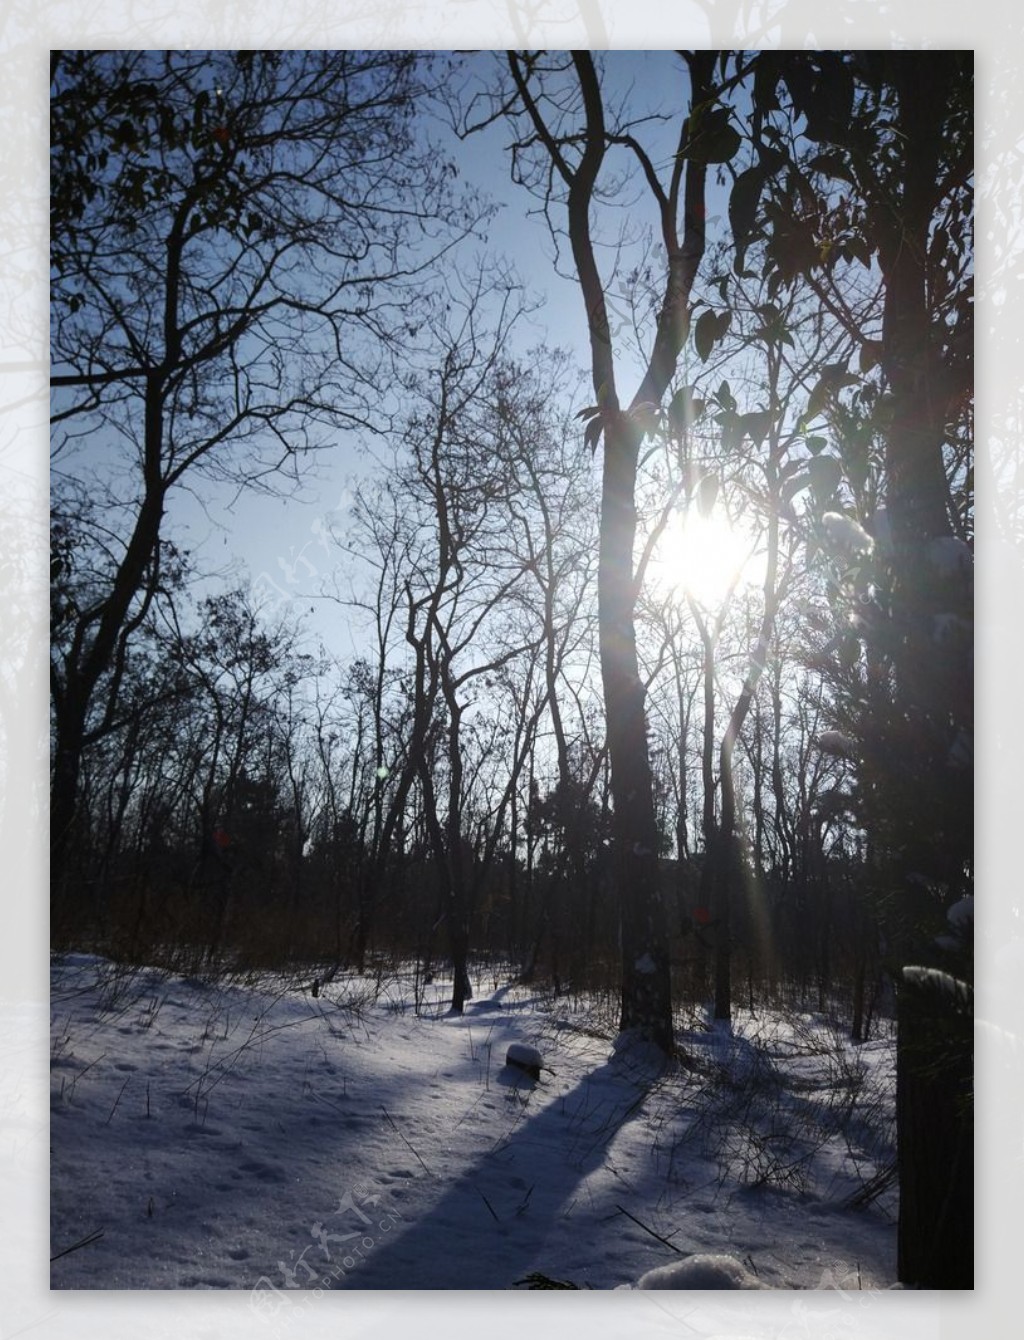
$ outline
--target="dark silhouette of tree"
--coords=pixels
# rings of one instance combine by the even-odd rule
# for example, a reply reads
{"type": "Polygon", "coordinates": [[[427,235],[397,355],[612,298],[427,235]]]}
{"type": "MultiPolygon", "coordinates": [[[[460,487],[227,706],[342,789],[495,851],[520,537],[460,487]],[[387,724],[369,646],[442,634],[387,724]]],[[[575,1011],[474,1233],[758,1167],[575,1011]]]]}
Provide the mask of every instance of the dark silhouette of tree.
{"type": "Polygon", "coordinates": [[[83,52],[56,52],[52,63],[51,178],[53,485],[57,513],[79,516],[79,572],[88,572],[88,595],[65,608],[66,636],[52,662],[54,736],[51,790],[52,882],[59,888],[66,868],[83,749],[112,714],[132,639],[160,586],[164,518],[176,492],[209,479],[245,486],[279,487],[305,450],[329,441],[329,429],[384,420],[395,343],[408,344],[429,291],[423,277],[430,265],[476,218],[452,187],[452,173],[419,132],[414,113],[429,89],[429,69],[409,54],[345,52],[83,52]],[[86,477],[94,505],[87,508],[68,498],[86,477]]]}
{"type": "Polygon", "coordinates": [[[663,180],[636,124],[612,109],[600,83],[600,60],[587,53],[508,53],[511,87],[501,113],[513,116],[519,134],[513,149],[513,175],[541,196],[551,227],[566,234],[586,314],[595,402],[585,436],[591,448],[604,438],[598,587],[601,666],[614,811],[614,871],[620,911],[622,950],[622,1028],[638,1030],[668,1053],[674,1048],[666,910],[659,886],[658,839],[647,738],[644,689],[637,659],[635,619],[637,588],[634,566],[637,460],[646,424],[668,389],[690,327],[690,295],[705,248],[705,181],[709,164],[729,161],[740,142],[726,109],[718,104],[715,53],[682,53],[679,104],[668,115],[674,124],[667,176],[663,180]],[[664,258],[653,341],[644,359],[637,389],[627,403],[620,398],[621,354],[610,322],[607,277],[602,275],[595,243],[595,218],[604,202],[610,156],[635,166],[652,205],[664,258]]]}
{"type": "MultiPolygon", "coordinates": [[[[873,376],[879,393],[861,401],[882,444],[883,507],[868,521],[874,537],[860,538],[843,517],[826,540],[855,614],[865,659],[837,663],[839,723],[858,762],[858,806],[888,898],[883,908],[899,1000],[898,1107],[900,1178],[899,1272],[901,1280],[923,1287],[970,1288],[973,1280],[972,1052],[967,990],[930,991],[928,971],[950,972],[936,939],[950,940],[944,914],[972,890],[972,750],[970,449],[972,370],[972,59],[966,52],[880,53],[764,54],[755,66],[752,128],[756,159],[734,186],[729,210],[740,253],[763,226],[770,280],[780,288],[806,283],[859,341],[860,367],[829,366],[811,396],[816,408],[838,403],[843,387],[873,376]],[[848,297],[872,264],[882,279],[880,320],[874,330],[857,320],[848,297]]],[[[959,954],[951,981],[970,976],[969,955],[959,954]]]]}

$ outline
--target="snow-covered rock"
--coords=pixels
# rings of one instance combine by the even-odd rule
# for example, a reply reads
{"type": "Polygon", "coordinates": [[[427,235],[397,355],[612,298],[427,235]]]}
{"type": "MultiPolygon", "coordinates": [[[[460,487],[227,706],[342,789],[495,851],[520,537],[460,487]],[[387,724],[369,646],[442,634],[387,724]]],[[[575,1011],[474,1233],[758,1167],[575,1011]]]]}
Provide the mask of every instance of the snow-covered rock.
{"type": "Polygon", "coordinates": [[[636,1286],[640,1289],[698,1289],[702,1290],[733,1289],[755,1290],[765,1287],[737,1259],[725,1254],[695,1254],[675,1263],[652,1269],[641,1277],[636,1286]]]}
{"type": "Polygon", "coordinates": [[[509,1044],[506,1054],[506,1064],[523,1071],[535,1079],[539,1079],[541,1071],[544,1067],[544,1061],[541,1053],[535,1048],[526,1044],[518,1043],[509,1044]]]}

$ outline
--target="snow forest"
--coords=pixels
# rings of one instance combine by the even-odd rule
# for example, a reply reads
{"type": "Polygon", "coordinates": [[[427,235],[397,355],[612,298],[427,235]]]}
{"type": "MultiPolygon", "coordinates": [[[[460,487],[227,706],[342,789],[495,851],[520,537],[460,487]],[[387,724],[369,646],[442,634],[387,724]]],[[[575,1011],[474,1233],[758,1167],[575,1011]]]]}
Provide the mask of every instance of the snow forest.
{"type": "Polygon", "coordinates": [[[292,1326],[315,1289],[971,1289],[973,1284],[973,60],[967,51],[503,52],[60,50],[51,53],[51,1019],[53,1288],[247,1289],[262,1320],[292,1326]]]}

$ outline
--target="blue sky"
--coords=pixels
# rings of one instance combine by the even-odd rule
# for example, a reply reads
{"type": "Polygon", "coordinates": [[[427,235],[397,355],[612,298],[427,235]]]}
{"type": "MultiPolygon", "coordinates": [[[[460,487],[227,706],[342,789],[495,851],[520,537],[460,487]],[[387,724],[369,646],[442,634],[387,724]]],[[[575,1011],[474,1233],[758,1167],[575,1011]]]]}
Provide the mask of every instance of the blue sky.
{"type": "MultiPolygon", "coordinates": [[[[238,581],[248,580],[274,612],[302,613],[312,634],[341,657],[358,650],[358,641],[341,608],[320,596],[340,556],[327,539],[330,526],[342,526],[354,483],[366,472],[368,453],[383,446],[364,433],[340,434],[333,449],[318,453],[307,469],[302,487],[283,496],[256,492],[240,494],[199,482],[203,504],[183,493],[175,501],[170,514],[184,544],[194,551],[199,567],[221,572],[237,563],[238,581]]],[[[438,123],[433,130],[459,164],[463,180],[478,186],[498,207],[487,227],[486,244],[469,238],[451,263],[471,267],[475,256],[486,255],[511,262],[529,294],[543,304],[523,321],[516,336],[523,351],[543,341],[571,350],[584,371],[590,366],[584,312],[578,286],[564,272],[571,267],[571,257],[563,244],[556,270],[555,245],[537,199],[510,179],[512,128],[502,120],[461,142],[438,123]]],[[[654,109],[658,103],[683,106],[687,92],[685,66],[672,52],[623,51],[607,53],[604,63],[605,86],[630,97],[630,108],[654,109]]],[[[653,220],[644,213],[646,191],[632,191],[638,209],[622,208],[612,226],[640,236],[653,220]]],[[[649,122],[643,132],[664,163],[669,163],[678,134],[678,118],[661,131],[649,122]]],[[[603,256],[614,320],[618,281],[630,253],[616,263],[610,249],[603,256]]],[[[492,79],[498,55],[484,52],[469,61],[468,70],[479,80],[492,79]]],[[[628,399],[634,389],[627,367],[620,393],[628,399]]],[[[721,203],[718,221],[724,212],[724,191],[717,192],[721,203]]],[[[605,238],[614,238],[605,221],[605,238]]]]}

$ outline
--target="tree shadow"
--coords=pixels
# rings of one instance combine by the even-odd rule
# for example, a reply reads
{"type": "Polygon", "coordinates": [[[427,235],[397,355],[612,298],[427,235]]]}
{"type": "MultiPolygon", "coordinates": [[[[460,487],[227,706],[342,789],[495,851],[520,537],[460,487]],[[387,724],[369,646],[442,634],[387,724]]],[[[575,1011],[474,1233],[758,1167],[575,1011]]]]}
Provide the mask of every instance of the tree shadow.
{"type": "Polygon", "coordinates": [[[429,1210],[375,1238],[373,1249],[333,1287],[359,1290],[506,1289],[533,1270],[551,1271],[545,1248],[567,1218],[589,1175],[605,1163],[610,1145],[620,1130],[640,1112],[645,1098],[664,1070],[650,1055],[615,1055],[538,1111],[531,1111],[530,1100],[545,1087],[507,1066],[490,1081],[518,1111],[512,1128],[447,1188],[429,1210]],[[474,1243],[471,1254],[465,1251],[466,1241],[474,1243]]]}

